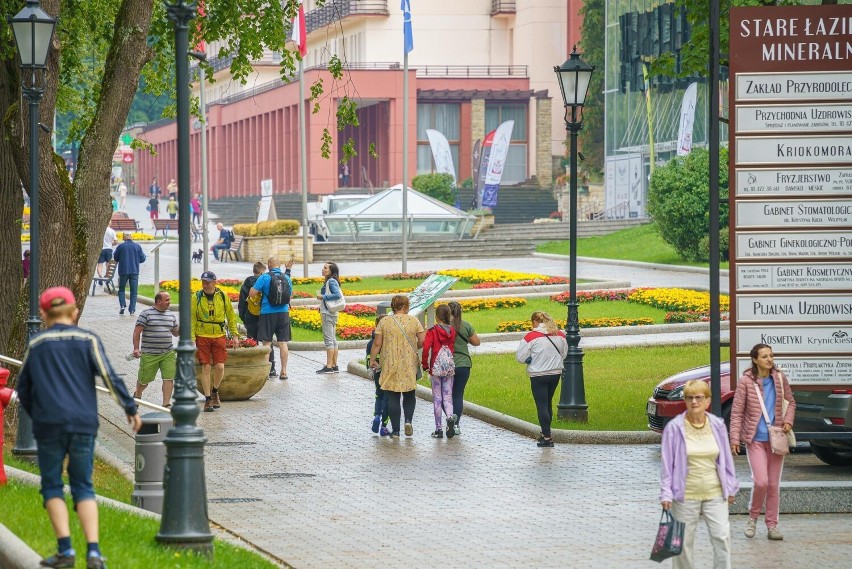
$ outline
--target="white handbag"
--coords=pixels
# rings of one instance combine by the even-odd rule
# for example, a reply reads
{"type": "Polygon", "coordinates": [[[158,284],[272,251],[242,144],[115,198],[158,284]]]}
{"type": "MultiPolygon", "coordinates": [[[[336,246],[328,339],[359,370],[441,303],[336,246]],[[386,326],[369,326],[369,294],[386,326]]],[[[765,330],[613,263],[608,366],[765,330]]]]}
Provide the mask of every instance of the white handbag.
{"type": "MultiPolygon", "coordinates": [[[[340,298],[336,300],[323,301],[325,305],[327,310],[331,313],[336,313],[342,310],[346,307],[346,303],[345,298],[341,289],[340,294],[340,298]]],[[[339,282],[338,285],[339,288],[339,282]]]]}

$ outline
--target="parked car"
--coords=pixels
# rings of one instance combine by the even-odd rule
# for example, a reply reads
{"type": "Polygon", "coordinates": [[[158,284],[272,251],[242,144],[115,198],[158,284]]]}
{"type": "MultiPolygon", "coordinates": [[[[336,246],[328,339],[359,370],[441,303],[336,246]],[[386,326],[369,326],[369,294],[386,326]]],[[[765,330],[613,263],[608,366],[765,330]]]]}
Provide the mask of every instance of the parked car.
{"type": "MultiPolygon", "coordinates": [[[[839,466],[852,466],[852,388],[840,388],[831,390],[794,390],[797,407],[794,429],[797,433],[840,433],[851,438],[809,440],[813,454],[827,464],[839,466]]],[[[710,384],[710,365],[691,369],[666,378],[656,386],[646,405],[649,429],[660,432],[671,419],[684,411],[683,390],[685,383],[691,380],[702,380],[710,384]]],[[[722,416],[729,427],[731,409],[734,393],[730,388],[730,362],[721,362],[721,388],[722,416]]],[[[804,442],[801,436],[797,435],[799,442],[804,442]]]]}

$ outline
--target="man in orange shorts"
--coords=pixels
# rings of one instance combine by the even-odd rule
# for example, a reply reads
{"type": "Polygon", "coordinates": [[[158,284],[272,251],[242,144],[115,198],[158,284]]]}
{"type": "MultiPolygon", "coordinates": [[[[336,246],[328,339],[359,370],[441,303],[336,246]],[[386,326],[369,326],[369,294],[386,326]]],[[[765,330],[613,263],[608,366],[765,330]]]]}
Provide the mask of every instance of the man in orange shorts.
{"type": "Polygon", "coordinates": [[[226,329],[232,338],[238,338],[236,318],[231,301],[223,291],[216,286],[216,275],[210,271],[206,271],[201,274],[202,290],[193,295],[191,303],[191,336],[196,344],[196,357],[202,369],[201,381],[202,391],[205,396],[204,412],[211,412],[221,407],[218,389],[223,379],[225,363],[227,359],[226,329]],[[213,374],[212,391],[211,390],[211,366],[213,374]]]}

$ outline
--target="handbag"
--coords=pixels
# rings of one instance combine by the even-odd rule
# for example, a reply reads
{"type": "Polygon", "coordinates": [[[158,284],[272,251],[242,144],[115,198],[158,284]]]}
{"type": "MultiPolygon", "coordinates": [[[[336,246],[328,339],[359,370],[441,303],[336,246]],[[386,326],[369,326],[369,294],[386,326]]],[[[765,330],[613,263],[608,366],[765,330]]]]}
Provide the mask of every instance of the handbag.
{"type": "Polygon", "coordinates": [[[657,535],[652,548],[650,559],[659,562],[672,557],[680,555],[682,551],[683,539],[685,531],[685,523],[676,520],[669,510],[663,510],[658,529],[657,535]]]}
{"type": "Polygon", "coordinates": [[[404,337],[414,352],[417,359],[416,370],[416,380],[421,380],[423,371],[420,364],[420,359],[418,351],[411,342],[407,335],[406,331],[396,319],[392,314],[391,319],[395,322],[402,332],[404,337]]]}
{"type": "Polygon", "coordinates": [[[757,384],[756,390],[760,403],[763,416],[767,426],[770,446],[772,453],[781,456],[789,454],[789,447],[786,434],[783,428],[778,427],[771,424],[769,418],[764,402],[761,391],[761,387],[757,384]]]}
{"type": "MultiPolygon", "coordinates": [[[[783,378],[780,382],[781,386],[781,393],[782,401],[781,405],[782,411],[782,421],[786,414],[789,403],[784,397],[784,391],[783,378]]],[[[797,447],[797,442],[796,437],[794,431],[791,429],[790,431],[786,432],[786,436],[789,447],[797,447]]]]}
{"type": "Polygon", "coordinates": [[[327,310],[331,313],[336,313],[342,310],[346,307],[346,302],[341,289],[339,299],[327,301],[323,300],[327,310]]]}

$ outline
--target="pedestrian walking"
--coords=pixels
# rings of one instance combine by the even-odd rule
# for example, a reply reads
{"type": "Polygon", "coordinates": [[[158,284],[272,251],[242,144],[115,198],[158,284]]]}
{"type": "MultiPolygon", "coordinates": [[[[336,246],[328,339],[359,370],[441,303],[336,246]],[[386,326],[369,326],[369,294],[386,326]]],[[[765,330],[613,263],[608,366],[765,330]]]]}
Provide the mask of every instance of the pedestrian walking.
{"type": "Polygon", "coordinates": [[[17,381],[17,389],[21,405],[31,419],[33,434],[36,440],[43,501],[57,540],[57,553],[41,561],[41,567],[68,568],[75,566],[76,552],[72,545],[68,512],[65,501],[62,475],[67,457],[67,470],[74,506],[87,543],[86,569],[103,569],[105,565],[100,551],[98,512],[92,480],[95,441],[98,429],[98,414],[95,382],[98,375],[124,411],[133,431],[138,433],[141,423],[136,404],[127,391],[123,382],[111,366],[99,337],[74,325],[79,314],[73,293],[65,287],[54,287],[46,290],[39,298],[39,309],[46,328],[30,340],[17,381]]]}
{"type": "Polygon", "coordinates": [[[199,198],[199,194],[195,194],[190,201],[191,214],[192,216],[191,221],[197,225],[201,225],[201,215],[202,211],[201,202],[199,198]]]}
{"type": "MultiPolygon", "coordinates": [[[[389,416],[387,403],[388,399],[387,394],[380,386],[381,368],[381,360],[377,357],[377,366],[371,369],[370,362],[370,357],[375,339],[375,328],[371,334],[371,338],[368,342],[366,348],[366,367],[371,373],[374,382],[375,392],[373,415],[371,430],[381,436],[388,436],[392,433],[388,428],[389,416]]],[[[375,320],[376,327],[386,315],[382,314],[377,316],[375,320]]]]}
{"type": "Polygon", "coordinates": [[[557,326],[548,313],[536,311],[531,316],[532,330],[521,339],[516,352],[516,357],[519,362],[526,363],[526,371],[530,379],[532,392],[542,433],[537,442],[538,447],[554,447],[551,435],[552,411],[552,401],[562,373],[563,362],[568,350],[567,342],[564,334],[557,326]]]}
{"type": "Polygon", "coordinates": [[[28,279],[30,271],[31,259],[31,249],[27,249],[23,251],[22,266],[23,279],[26,280],[28,279]]]}
{"type": "Polygon", "coordinates": [[[149,197],[159,197],[161,193],[161,189],[157,181],[157,177],[153,177],[151,185],[149,187],[149,197]]]}
{"type": "Polygon", "coordinates": [[[149,200],[146,208],[149,212],[149,216],[152,221],[151,225],[151,229],[156,229],[152,220],[159,219],[159,201],[157,196],[152,196],[149,200]]]}
{"type": "Polygon", "coordinates": [[[217,276],[211,271],[206,271],[201,274],[202,289],[193,296],[191,304],[191,320],[192,326],[191,337],[196,345],[196,358],[202,369],[201,380],[202,392],[205,397],[204,412],[211,412],[222,407],[218,391],[224,376],[225,364],[227,360],[227,346],[226,333],[235,338],[239,337],[236,325],[236,317],[231,302],[222,290],[216,286],[217,276]]]}
{"type": "Polygon", "coordinates": [[[443,438],[442,422],[445,414],[446,420],[446,435],[448,439],[454,437],[457,417],[454,413],[452,396],[455,367],[453,356],[453,349],[456,337],[456,330],[450,325],[451,311],[447,305],[440,305],[435,310],[436,324],[427,331],[424,339],[421,360],[423,370],[430,373],[433,399],[433,407],[436,429],[431,436],[435,438],[443,438]]]}
{"type": "Polygon", "coordinates": [[[117,263],[117,271],[119,275],[118,296],[120,307],[120,315],[124,314],[127,305],[125,299],[125,290],[128,282],[130,286],[129,312],[131,315],[135,314],[138,289],[138,283],[140,264],[145,262],[147,258],[141,247],[132,240],[132,233],[123,231],[123,242],[114,250],[114,258],[117,263]]]}
{"type": "Polygon", "coordinates": [[[745,444],[753,483],[749,509],[749,516],[744,533],[747,538],[755,537],[757,520],[765,503],[765,521],[768,540],[783,540],[783,535],[777,527],[778,523],[780,502],[780,480],[785,456],[773,453],[769,441],[769,426],[782,427],[785,433],[791,431],[794,420],[796,404],[786,375],[775,366],[772,348],[766,344],[758,343],[750,350],[752,364],[739,379],[731,411],[730,430],[730,447],[733,454],[738,455],[741,442],[745,444]]]}
{"type": "Polygon", "coordinates": [[[699,517],[704,517],[713,549],[714,569],[731,569],[731,542],[729,518],[729,506],[733,503],[739,488],[732,455],[728,449],[726,425],[722,419],[707,412],[711,403],[710,385],[703,381],[688,381],[682,390],[687,409],[667,424],[662,435],[661,454],[661,484],[660,499],[663,510],[670,510],[675,519],[685,524],[682,552],[673,558],[673,569],[694,569],[694,540],[699,517]]]}
{"type": "Polygon", "coordinates": [[[378,368],[379,356],[381,356],[381,368],[380,387],[386,392],[388,409],[392,427],[391,436],[398,438],[400,434],[400,414],[404,414],[404,429],[406,436],[413,436],[413,416],[416,404],[415,390],[420,368],[420,359],[418,349],[422,347],[425,337],[425,330],[418,319],[408,314],[409,300],[407,296],[397,295],[391,299],[392,314],[380,321],[377,325],[370,357],[370,367],[374,370],[378,368]],[[402,409],[399,405],[402,398],[402,409]]]}
{"type": "Polygon", "coordinates": [[[329,303],[343,299],[339,281],[339,269],[335,262],[327,262],[322,269],[322,275],[325,280],[316,298],[320,301],[321,324],[326,355],[326,364],[316,372],[320,374],[335,374],[340,372],[337,363],[339,349],[336,334],[336,330],[338,319],[338,311],[332,310],[329,303]]]}
{"type": "Polygon", "coordinates": [[[452,394],[453,409],[456,416],[454,431],[455,435],[460,435],[460,420],[463,414],[464,396],[465,389],[471,373],[472,365],[472,359],[469,352],[468,345],[479,346],[481,341],[471,324],[463,320],[462,309],[460,303],[451,300],[448,304],[451,312],[451,323],[456,332],[453,355],[455,366],[455,371],[452,394]]]}
{"type": "Polygon", "coordinates": [[[279,259],[275,257],[269,257],[267,264],[270,271],[260,276],[249,291],[249,298],[262,295],[260,316],[258,330],[258,338],[263,344],[271,347],[274,336],[278,345],[281,364],[281,370],[278,379],[287,380],[288,348],[287,342],[291,341],[291,328],[289,314],[289,305],[292,292],[292,281],[290,275],[291,269],[295,261],[291,259],[285,265],[285,273],[281,272],[279,259]]]}
{"type": "Polygon", "coordinates": [[[133,357],[140,359],[137,381],[134,397],[141,398],[148,384],[155,380],[158,370],[162,380],[163,407],[171,408],[171,399],[176,371],[176,355],[172,338],[179,336],[179,327],[175,314],[169,311],[170,296],[168,292],[160,291],[155,295],[153,307],[143,310],[137,319],[133,335],[133,357]]]}
{"type": "Polygon", "coordinates": [[[178,186],[175,179],[171,179],[167,187],[168,196],[170,199],[177,197],[178,190],[178,186]]]}
{"type": "Polygon", "coordinates": [[[166,205],[166,210],[171,220],[172,219],[176,219],[178,215],[179,207],[174,196],[170,196],[169,200],[166,205]]]}
{"type": "Polygon", "coordinates": [[[119,210],[126,210],[126,201],[128,192],[128,188],[123,179],[119,179],[118,191],[119,201],[119,210]]]}
{"type": "Polygon", "coordinates": [[[106,269],[106,265],[113,259],[113,249],[118,243],[116,231],[107,225],[103,238],[103,246],[98,261],[96,270],[99,277],[104,276],[106,269]]]}
{"type": "MultiPolygon", "coordinates": [[[[241,287],[238,302],[238,313],[246,329],[247,337],[259,342],[258,333],[260,314],[262,299],[262,295],[257,295],[253,297],[249,296],[250,290],[259,277],[266,271],[266,265],[261,262],[256,262],[253,266],[253,274],[245,279],[241,287]]],[[[276,377],[275,366],[274,350],[270,349],[270,354],[269,358],[270,364],[270,377],[276,377]]]]}

